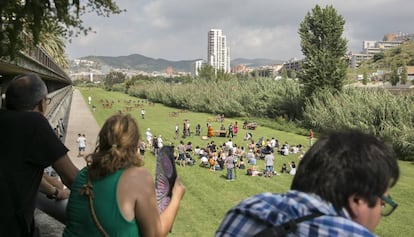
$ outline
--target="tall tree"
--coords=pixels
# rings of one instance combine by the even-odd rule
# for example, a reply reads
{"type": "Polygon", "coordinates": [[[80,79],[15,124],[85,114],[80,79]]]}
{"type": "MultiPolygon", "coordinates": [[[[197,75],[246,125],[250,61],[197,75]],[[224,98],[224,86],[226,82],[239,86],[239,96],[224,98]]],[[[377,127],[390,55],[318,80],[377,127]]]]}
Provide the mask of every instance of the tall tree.
{"type": "Polygon", "coordinates": [[[232,74],[225,72],[224,69],[219,69],[218,71],[217,69],[216,76],[216,81],[228,81],[232,79],[232,74]]]}
{"type": "Polygon", "coordinates": [[[48,22],[53,22],[62,27],[61,33],[63,37],[68,38],[72,36],[76,36],[82,33],[86,34],[93,29],[84,26],[80,17],[87,12],[96,12],[98,15],[107,17],[111,14],[117,14],[123,12],[117,5],[114,0],[86,0],[82,1],[78,0],[10,0],[5,1],[1,0],[0,5],[0,56],[9,56],[14,58],[19,49],[23,49],[24,43],[20,34],[26,29],[30,29],[34,44],[39,43],[40,34],[48,22]]]}
{"type": "Polygon", "coordinates": [[[110,71],[112,72],[108,73],[104,79],[104,86],[106,90],[111,90],[114,85],[117,84],[122,83],[126,81],[126,74],[125,74],[121,72],[115,71],[110,71]]]}
{"type": "Polygon", "coordinates": [[[368,81],[368,74],[366,69],[364,69],[363,73],[363,77],[362,81],[363,85],[367,85],[368,81]]]}
{"type": "Polygon", "coordinates": [[[286,80],[287,78],[288,80],[288,73],[285,67],[282,67],[280,71],[282,79],[286,80]]]}
{"type": "Polygon", "coordinates": [[[291,78],[294,80],[296,80],[297,75],[295,70],[291,70],[290,77],[291,78]]]}
{"type": "Polygon", "coordinates": [[[342,37],[345,21],[343,17],[337,13],[333,6],[327,6],[323,9],[317,4],[310,13],[309,11],[300,25],[299,32],[301,40],[301,48],[302,52],[306,58],[299,73],[298,77],[304,85],[304,91],[306,96],[310,96],[317,91],[326,89],[334,91],[341,91],[343,86],[343,82],[346,76],[347,64],[345,56],[347,45],[347,40],[342,37]]]}
{"type": "Polygon", "coordinates": [[[401,73],[400,75],[401,79],[400,81],[402,85],[405,85],[407,83],[408,77],[407,66],[404,60],[403,63],[401,67],[402,68],[401,73]]]}
{"type": "Polygon", "coordinates": [[[216,80],[216,75],[214,67],[208,64],[205,64],[198,70],[199,76],[198,75],[199,78],[207,81],[211,81],[216,80]]]}
{"type": "Polygon", "coordinates": [[[392,86],[396,86],[400,80],[398,73],[398,68],[396,64],[397,63],[392,63],[391,68],[390,82],[392,86]]]}

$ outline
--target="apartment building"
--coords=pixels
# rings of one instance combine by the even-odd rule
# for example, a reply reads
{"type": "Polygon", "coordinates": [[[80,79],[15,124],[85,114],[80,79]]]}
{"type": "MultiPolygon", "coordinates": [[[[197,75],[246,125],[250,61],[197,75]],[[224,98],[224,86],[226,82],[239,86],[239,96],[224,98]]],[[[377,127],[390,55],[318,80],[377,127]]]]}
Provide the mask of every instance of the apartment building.
{"type": "Polygon", "coordinates": [[[351,68],[355,68],[359,66],[361,62],[371,59],[374,55],[382,52],[388,49],[398,46],[402,44],[406,41],[413,40],[414,38],[414,34],[403,34],[401,33],[397,34],[391,33],[384,36],[382,41],[369,41],[367,40],[362,42],[362,51],[359,53],[352,53],[348,55],[349,59],[349,65],[351,68]]]}
{"type": "Polygon", "coordinates": [[[207,59],[207,63],[217,70],[222,70],[227,73],[230,73],[231,70],[230,65],[230,50],[228,46],[227,48],[226,36],[224,35],[223,34],[221,29],[211,29],[208,33],[208,46],[207,59]]]}
{"type": "Polygon", "coordinates": [[[354,53],[350,53],[348,56],[349,60],[348,62],[348,66],[351,68],[355,68],[359,67],[359,65],[363,62],[373,58],[374,54],[355,53],[354,53]]]}
{"type": "Polygon", "coordinates": [[[287,70],[292,70],[297,72],[300,71],[302,65],[305,60],[306,59],[299,59],[293,58],[283,63],[283,67],[287,70]]]}
{"type": "Polygon", "coordinates": [[[400,41],[363,41],[363,45],[362,52],[364,54],[371,54],[373,55],[384,51],[385,50],[401,45],[404,42],[400,41]]]}
{"type": "Polygon", "coordinates": [[[195,61],[194,62],[193,67],[192,76],[195,77],[199,75],[199,71],[201,68],[205,63],[205,61],[203,60],[197,60],[195,61]]]}

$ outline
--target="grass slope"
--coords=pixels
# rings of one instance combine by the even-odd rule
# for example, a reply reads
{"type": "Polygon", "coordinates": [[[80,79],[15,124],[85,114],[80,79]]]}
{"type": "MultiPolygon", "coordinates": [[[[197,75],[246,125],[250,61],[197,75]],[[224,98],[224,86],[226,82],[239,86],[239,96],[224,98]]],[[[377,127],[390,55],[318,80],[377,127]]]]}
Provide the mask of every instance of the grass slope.
{"type": "MultiPolygon", "coordinates": [[[[177,167],[177,171],[186,187],[186,192],[170,236],[191,237],[196,236],[201,237],[213,236],[226,212],[240,201],[252,195],[263,192],[286,192],[289,188],[292,180],[292,176],[285,174],[271,178],[245,176],[245,170],[237,170],[237,178],[235,182],[225,182],[226,171],[208,172],[210,170],[196,166],[177,167]]],[[[202,135],[206,135],[206,122],[215,115],[201,113],[181,112],[177,109],[168,107],[158,104],[151,106],[144,101],[145,119],[140,118],[140,108],[135,108],[130,112],[137,120],[143,136],[146,128],[150,128],[153,135],[163,134],[164,144],[171,144],[177,145],[180,140],[174,140],[174,131],[176,123],[182,129],[184,119],[190,119],[192,132],[196,124],[200,123],[202,130],[202,135]],[[178,117],[169,117],[170,112],[178,112],[178,117]]],[[[383,218],[375,233],[383,237],[402,236],[412,236],[414,229],[411,219],[414,215],[414,209],[411,203],[414,199],[414,190],[411,186],[414,182],[414,164],[407,162],[400,162],[401,172],[401,177],[396,187],[391,190],[391,194],[400,207],[389,217],[383,218]]],[[[118,92],[109,92],[96,88],[79,88],[85,100],[90,96],[97,109],[94,115],[99,125],[102,126],[106,118],[118,111],[123,111],[127,105],[124,101],[143,101],[118,92]],[[113,109],[103,109],[100,100],[114,101],[113,109]]],[[[268,138],[275,137],[281,143],[288,141],[290,145],[301,144],[307,149],[308,141],[306,137],[263,127],[259,127],[253,132],[253,137],[256,141],[261,136],[268,138]]],[[[229,138],[213,138],[205,141],[196,135],[183,140],[186,144],[190,140],[194,145],[205,146],[212,140],[221,145],[229,138]]],[[[247,147],[247,143],[242,139],[246,131],[241,128],[242,121],[227,117],[224,122],[226,128],[230,122],[239,121],[239,133],[233,140],[235,144],[247,147]]],[[[298,155],[291,155],[287,157],[276,155],[275,160],[275,168],[278,172],[282,164],[292,161],[298,162],[298,155]]],[[[145,167],[155,174],[155,157],[149,152],[145,153],[145,167]]],[[[218,129],[220,124],[213,121],[213,128],[218,129]]],[[[258,161],[259,167],[264,167],[263,161],[258,161]]]]}

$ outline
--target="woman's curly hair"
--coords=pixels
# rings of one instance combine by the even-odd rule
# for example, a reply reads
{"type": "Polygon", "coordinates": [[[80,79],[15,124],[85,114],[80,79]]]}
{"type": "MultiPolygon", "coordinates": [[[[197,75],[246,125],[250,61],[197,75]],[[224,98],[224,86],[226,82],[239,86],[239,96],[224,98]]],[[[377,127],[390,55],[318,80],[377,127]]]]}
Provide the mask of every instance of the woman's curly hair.
{"type": "Polygon", "coordinates": [[[98,143],[97,144],[94,153],[89,154],[85,158],[91,177],[97,179],[102,178],[120,169],[128,168],[134,166],[143,166],[143,161],[139,158],[138,146],[140,138],[140,132],[136,121],[128,113],[127,115],[121,114],[116,114],[107,119],[99,133],[98,143]]]}

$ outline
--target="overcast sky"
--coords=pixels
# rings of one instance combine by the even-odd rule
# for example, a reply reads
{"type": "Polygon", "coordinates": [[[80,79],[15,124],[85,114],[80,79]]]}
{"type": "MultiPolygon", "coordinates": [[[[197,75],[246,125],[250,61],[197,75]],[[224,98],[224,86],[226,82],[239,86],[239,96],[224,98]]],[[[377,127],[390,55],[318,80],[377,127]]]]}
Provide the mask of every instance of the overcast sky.
{"type": "Polygon", "coordinates": [[[105,18],[94,15],[82,16],[85,26],[90,26],[97,32],[71,39],[72,43],[67,43],[67,51],[70,59],[91,55],[102,56],[124,56],[137,53],[154,58],[161,58],[174,61],[181,60],[206,59],[207,49],[207,32],[213,28],[223,30],[223,34],[227,36],[227,43],[230,48],[232,59],[243,57],[251,59],[260,58],[287,60],[295,57],[299,59],[303,57],[300,48],[300,39],[298,33],[299,25],[307,13],[318,3],[321,7],[332,5],[344,18],[346,22],[343,36],[348,40],[348,51],[360,52],[363,40],[381,40],[386,33],[414,33],[414,0],[278,0],[115,0],[121,8],[126,9],[127,12],[105,18]]]}

